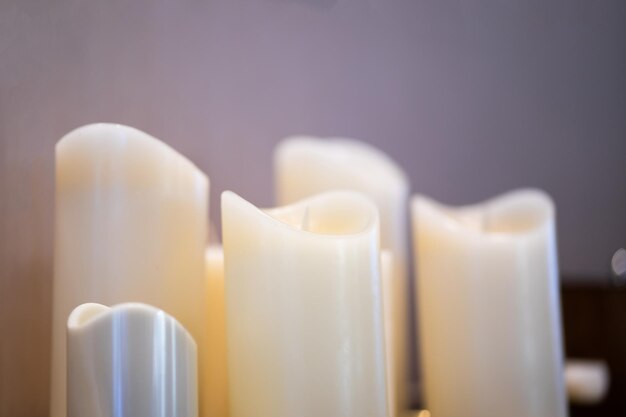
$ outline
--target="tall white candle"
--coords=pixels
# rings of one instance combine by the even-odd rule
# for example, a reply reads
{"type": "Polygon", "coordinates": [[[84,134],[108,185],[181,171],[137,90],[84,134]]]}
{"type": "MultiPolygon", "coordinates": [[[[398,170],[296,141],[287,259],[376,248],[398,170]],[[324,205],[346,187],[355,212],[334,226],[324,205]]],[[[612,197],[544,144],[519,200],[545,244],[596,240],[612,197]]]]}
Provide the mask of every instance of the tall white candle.
{"type": "Polygon", "coordinates": [[[225,304],[225,289],[223,261],[223,250],[221,246],[213,245],[206,250],[206,263],[208,299],[208,323],[207,348],[205,358],[206,378],[202,393],[207,417],[229,417],[229,412],[227,366],[227,350],[225,304]]]}
{"type": "Polygon", "coordinates": [[[391,251],[392,262],[391,269],[396,278],[393,282],[397,287],[390,302],[394,305],[391,311],[395,316],[388,319],[395,339],[390,365],[394,371],[394,407],[399,412],[408,407],[407,400],[408,362],[407,358],[408,306],[408,277],[407,273],[408,221],[407,203],[410,188],[407,177],[400,167],[388,156],[381,151],[365,143],[356,140],[340,138],[322,139],[311,137],[292,137],[284,140],[275,150],[275,176],[277,200],[279,205],[289,204],[324,191],[343,189],[359,191],[371,198],[379,209],[381,233],[381,248],[391,251]]]}
{"type": "Polygon", "coordinates": [[[90,416],[113,417],[129,416],[136,417],[198,417],[197,373],[197,350],[195,341],[180,323],[163,311],[148,305],[136,303],[121,304],[110,308],[100,304],[89,303],[78,306],[71,314],[67,322],[67,333],[68,417],[86,417],[90,416]]]}
{"type": "Polygon", "coordinates": [[[310,417],[331,416],[354,417],[379,417],[387,415],[382,300],[379,265],[378,216],[376,208],[366,197],[354,192],[329,192],[286,207],[262,211],[230,191],[222,194],[222,213],[227,303],[228,348],[231,412],[232,417],[310,417]]]}
{"type": "Polygon", "coordinates": [[[111,124],[93,124],[74,130],[59,141],[56,148],[56,196],[55,271],[53,303],[53,344],[51,402],[51,417],[66,417],[66,351],[65,322],[73,308],[85,302],[98,302],[109,305],[131,301],[145,302],[163,309],[174,316],[189,330],[198,344],[201,364],[205,345],[207,296],[204,267],[204,254],[207,238],[208,178],[188,160],[160,141],[134,128],[111,124]]]}
{"type": "Polygon", "coordinates": [[[548,195],[534,190],[520,190],[477,205],[457,208],[447,207],[421,196],[415,197],[412,204],[417,273],[419,318],[426,405],[430,412],[436,417],[561,417],[567,415],[563,378],[563,356],[561,339],[554,206],[548,195]]]}

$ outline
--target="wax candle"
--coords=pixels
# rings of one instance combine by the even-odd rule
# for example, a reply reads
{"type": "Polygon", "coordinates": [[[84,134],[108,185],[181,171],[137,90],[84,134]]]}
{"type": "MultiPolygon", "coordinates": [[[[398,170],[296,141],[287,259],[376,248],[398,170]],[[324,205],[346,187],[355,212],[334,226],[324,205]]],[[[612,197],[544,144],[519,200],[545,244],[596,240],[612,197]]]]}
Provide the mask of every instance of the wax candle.
{"type": "Polygon", "coordinates": [[[576,404],[591,405],[601,403],[604,399],[609,391],[610,379],[608,364],[603,360],[596,359],[592,360],[588,359],[568,359],[565,366],[565,380],[569,402],[576,404]]]}
{"type": "Polygon", "coordinates": [[[394,284],[397,288],[391,298],[393,318],[389,318],[389,325],[396,341],[390,357],[390,365],[394,370],[394,408],[400,411],[407,408],[407,382],[409,378],[407,354],[408,312],[408,277],[407,273],[408,221],[407,205],[409,192],[409,185],[407,177],[399,166],[383,152],[365,143],[355,140],[340,138],[322,139],[311,137],[291,137],[280,143],[275,152],[275,177],[278,205],[288,204],[324,191],[342,189],[359,191],[371,198],[380,210],[381,248],[391,251],[392,265],[390,266],[395,276],[394,284]]]}
{"type": "Polygon", "coordinates": [[[230,191],[222,194],[222,215],[226,290],[229,374],[232,417],[308,417],[331,416],[354,417],[379,417],[387,415],[384,338],[379,261],[378,213],[375,206],[363,195],[353,192],[327,192],[290,206],[262,211],[230,191]]]}
{"type": "Polygon", "coordinates": [[[56,196],[55,267],[53,291],[53,344],[51,398],[51,417],[65,417],[66,355],[65,323],[72,309],[85,302],[97,302],[109,305],[132,301],[144,302],[163,309],[174,316],[189,330],[198,344],[201,365],[205,346],[207,295],[204,267],[204,254],[207,238],[208,178],[188,160],[157,139],[130,127],[111,124],[93,124],[74,130],[61,139],[56,147],[56,196]]]}
{"type": "Polygon", "coordinates": [[[223,250],[221,246],[214,245],[209,247],[206,252],[206,263],[208,298],[208,322],[207,349],[205,360],[206,369],[205,373],[207,377],[202,393],[208,417],[228,417],[229,413],[228,406],[227,354],[224,281],[223,256],[223,250]]]}
{"type": "Polygon", "coordinates": [[[198,416],[197,373],[197,350],[195,341],[182,325],[164,311],[145,304],[135,303],[120,304],[110,308],[100,304],[89,303],[78,306],[67,319],[67,349],[68,417],[85,417],[89,416],[112,417],[130,416],[137,417],[194,417],[198,416]]]}
{"type": "Polygon", "coordinates": [[[563,359],[560,324],[557,257],[555,231],[555,210],[549,197],[540,191],[520,190],[480,204],[459,208],[447,207],[421,196],[414,197],[412,209],[416,255],[419,317],[423,373],[427,409],[436,417],[558,417],[567,415],[563,379],[563,359]]]}

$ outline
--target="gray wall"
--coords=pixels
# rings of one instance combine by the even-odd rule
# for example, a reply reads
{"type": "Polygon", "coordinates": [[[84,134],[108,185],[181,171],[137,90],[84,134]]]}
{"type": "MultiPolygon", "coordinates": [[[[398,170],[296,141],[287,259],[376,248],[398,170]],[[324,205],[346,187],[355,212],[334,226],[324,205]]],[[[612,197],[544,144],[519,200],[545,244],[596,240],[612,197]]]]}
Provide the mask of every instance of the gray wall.
{"type": "Polygon", "coordinates": [[[212,182],[212,219],[218,220],[219,192],[231,188],[259,205],[272,205],[271,150],[279,139],[293,133],[352,136],[377,145],[397,160],[410,173],[413,189],[452,204],[474,202],[515,187],[537,185],[553,195],[558,205],[562,270],[569,275],[603,276],[613,250],[626,244],[626,7],[624,0],[456,0],[232,0],[6,1],[0,3],[0,168],[4,209],[8,214],[34,202],[28,194],[12,197],[10,192],[27,186],[44,199],[44,207],[32,212],[46,242],[50,241],[53,145],[60,136],[78,125],[96,121],[117,121],[135,126],[161,138],[188,156],[210,175],[212,182]]]}

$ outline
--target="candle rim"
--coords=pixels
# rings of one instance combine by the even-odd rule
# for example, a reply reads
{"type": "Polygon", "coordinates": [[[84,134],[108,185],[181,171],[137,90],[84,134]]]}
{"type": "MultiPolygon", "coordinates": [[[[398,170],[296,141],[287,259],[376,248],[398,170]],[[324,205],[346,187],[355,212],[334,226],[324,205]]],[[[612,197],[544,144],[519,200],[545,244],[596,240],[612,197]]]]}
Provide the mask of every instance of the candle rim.
{"type": "MultiPolygon", "coordinates": [[[[323,161],[327,163],[334,158],[336,162],[342,162],[345,156],[350,157],[350,168],[345,171],[358,180],[365,179],[369,185],[375,184],[381,187],[389,188],[390,184],[394,185],[408,193],[409,189],[409,180],[408,176],[399,164],[387,154],[380,149],[366,142],[352,138],[340,136],[329,136],[325,137],[300,134],[286,137],[276,146],[274,156],[276,170],[280,170],[282,166],[290,161],[295,153],[300,153],[304,151],[303,157],[323,161]],[[378,169],[372,171],[372,165],[378,169]],[[340,154],[342,158],[335,158],[340,154]]],[[[333,163],[333,167],[341,165],[333,163]]]]}
{"type": "Polygon", "coordinates": [[[84,331],[98,325],[114,315],[119,314],[141,313],[146,316],[153,316],[162,315],[167,319],[172,320],[177,330],[190,342],[197,348],[197,344],[194,338],[185,326],[184,326],[173,316],[164,311],[164,310],[149,304],[138,302],[126,302],[108,306],[97,303],[84,303],[74,308],[68,317],[67,324],[67,331],[77,332],[84,331]]]}
{"type": "Polygon", "coordinates": [[[486,239],[499,240],[507,240],[519,237],[530,236],[540,232],[553,221],[555,214],[555,206],[553,200],[545,191],[535,188],[522,188],[503,193],[479,202],[457,206],[445,204],[425,195],[417,194],[411,198],[411,204],[413,223],[423,210],[427,210],[428,215],[441,219],[441,223],[446,230],[457,233],[465,233],[470,236],[486,239]],[[467,218],[471,216],[477,217],[482,213],[484,218],[490,215],[494,218],[507,218],[507,213],[500,213],[499,210],[504,209],[509,205],[519,201],[530,202],[528,211],[533,210],[539,213],[531,221],[532,225],[501,231],[469,226],[467,218]],[[466,217],[465,222],[462,217],[466,217]]]}
{"type": "Polygon", "coordinates": [[[100,316],[110,312],[111,307],[98,303],[84,303],[74,308],[68,317],[67,322],[68,330],[73,329],[77,329],[89,325],[92,321],[97,319],[100,316]]]}
{"type": "MultiPolygon", "coordinates": [[[[94,162],[105,160],[111,155],[118,156],[128,152],[126,148],[113,151],[108,155],[104,155],[87,145],[90,142],[109,142],[112,146],[131,141],[146,148],[142,157],[143,161],[152,160],[152,164],[164,163],[171,167],[171,171],[178,177],[189,177],[199,190],[210,188],[210,178],[200,168],[187,157],[165,142],[150,134],[137,128],[119,123],[111,122],[98,122],[81,126],[71,130],[60,138],[55,146],[57,180],[62,177],[67,179],[70,175],[72,179],[71,183],[75,186],[79,184],[89,184],[88,179],[94,180],[94,175],[83,175],[78,177],[63,173],[76,170],[77,161],[76,156],[72,154],[76,148],[82,148],[81,159],[85,159],[85,155],[91,156],[84,167],[92,170],[96,169],[94,162]],[[65,164],[70,163],[70,168],[64,166],[61,170],[58,163],[60,159],[66,160],[65,164]]],[[[128,165],[127,161],[120,159],[117,168],[128,165]]],[[[153,185],[158,188],[165,186],[161,182],[153,185]]],[[[102,176],[98,175],[97,180],[101,181],[102,176]]]]}
{"type": "Polygon", "coordinates": [[[378,210],[375,204],[371,199],[361,192],[350,190],[333,190],[320,193],[314,195],[297,201],[293,203],[272,208],[262,208],[258,207],[233,191],[228,190],[221,193],[222,207],[222,212],[224,209],[224,201],[230,199],[234,201],[239,201],[247,210],[258,212],[260,218],[265,222],[269,222],[279,225],[283,230],[303,236],[336,240],[340,240],[348,238],[355,238],[372,233],[373,230],[378,234],[379,222],[379,215],[378,210]],[[359,230],[351,233],[325,233],[301,229],[286,221],[280,218],[275,217],[272,213],[300,209],[312,203],[316,203],[333,197],[352,197],[365,207],[367,219],[359,230]]]}

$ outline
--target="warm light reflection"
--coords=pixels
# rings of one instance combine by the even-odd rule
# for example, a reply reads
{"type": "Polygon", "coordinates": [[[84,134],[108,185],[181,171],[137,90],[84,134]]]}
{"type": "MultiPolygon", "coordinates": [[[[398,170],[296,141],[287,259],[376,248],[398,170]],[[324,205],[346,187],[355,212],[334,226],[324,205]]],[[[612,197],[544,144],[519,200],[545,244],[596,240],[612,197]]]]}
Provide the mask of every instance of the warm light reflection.
{"type": "Polygon", "coordinates": [[[112,356],[113,364],[112,371],[113,375],[112,380],[113,405],[116,417],[125,417],[125,397],[126,387],[124,374],[127,368],[127,357],[126,359],[128,341],[126,337],[127,333],[127,324],[125,315],[121,314],[114,314],[112,322],[113,329],[112,332],[112,356]]]}
{"type": "Polygon", "coordinates": [[[166,383],[167,374],[166,361],[167,348],[166,347],[166,317],[163,311],[159,311],[154,317],[153,328],[153,340],[152,344],[153,348],[153,373],[152,377],[154,382],[153,396],[157,397],[153,399],[153,404],[159,404],[158,409],[154,410],[157,417],[165,417],[166,413],[167,388],[166,383]]]}

